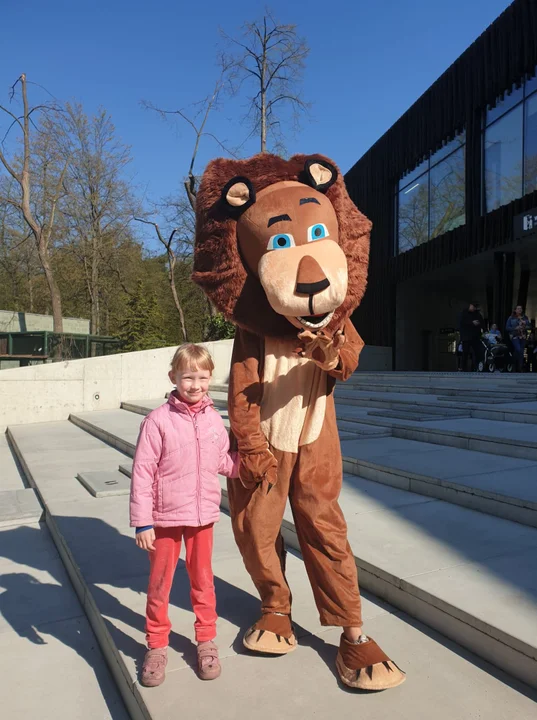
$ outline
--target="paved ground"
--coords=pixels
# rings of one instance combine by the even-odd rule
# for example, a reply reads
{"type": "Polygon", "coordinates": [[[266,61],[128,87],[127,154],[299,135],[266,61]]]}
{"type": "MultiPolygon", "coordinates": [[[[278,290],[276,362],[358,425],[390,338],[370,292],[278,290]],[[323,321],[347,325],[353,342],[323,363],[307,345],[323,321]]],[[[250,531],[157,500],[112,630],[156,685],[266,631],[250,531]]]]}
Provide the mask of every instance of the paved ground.
{"type": "Polygon", "coordinates": [[[128,716],[84,611],[78,600],[46,527],[42,524],[34,523],[0,530],[0,674],[2,690],[2,718],[57,720],[62,717],[71,720],[127,720],[128,716]]]}
{"type": "MultiPolygon", "coordinates": [[[[278,718],[329,717],[336,710],[340,718],[355,718],[358,712],[372,718],[396,717],[429,720],[434,709],[440,719],[489,717],[495,720],[528,719],[534,716],[536,694],[467,651],[370,595],[365,600],[366,631],[378,639],[408,673],[408,683],[393,691],[367,697],[340,688],[332,667],[340,632],[319,625],[304,567],[299,557],[289,556],[289,580],[294,593],[295,621],[300,628],[300,649],[286,658],[259,658],[244,654],[240,640],[243,631],[257,615],[259,603],[236,549],[228,517],[224,514],[217,527],[214,558],[219,616],[219,641],[223,658],[223,676],[214,683],[200,683],[193,670],[194,654],[192,621],[184,566],[180,564],[172,596],[171,618],[173,623],[168,680],[160,689],[144,689],[138,685],[137,674],[144,651],[143,620],[148,557],[136,548],[128,522],[128,497],[122,496],[95,498],[75,479],[78,472],[116,468],[126,457],[69,422],[17,427],[13,433],[30,472],[52,514],[56,535],[68,548],[87,598],[84,605],[90,613],[96,608],[107,636],[106,647],[119,664],[121,677],[140,706],[155,720],[173,717],[178,712],[188,720],[209,715],[227,718],[254,717],[259,720],[278,718]]],[[[371,483],[346,484],[344,499],[352,525],[364,536],[352,538],[354,546],[361,546],[373,527],[385,524],[385,541],[393,558],[393,572],[407,571],[414,578],[425,578],[437,567],[437,552],[443,549],[445,568],[460,572],[463,553],[463,537],[459,549],[446,547],[447,534],[433,539],[446,515],[431,518],[429,527],[419,531],[419,517],[402,515],[441,504],[407,493],[371,483]],[[396,519],[411,532],[404,542],[395,535],[393,523],[396,519]]],[[[13,535],[18,547],[27,547],[33,528],[24,528],[13,535]]],[[[474,549],[471,560],[481,562],[485,541],[474,549]]],[[[366,550],[385,556],[386,547],[366,550]]],[[[519,534],[534,530],[517,525],[519,534]]]]}
{"type": "MultiPolygon", "coordinates": [[[[341,499],[364,592],[365,631],[374,636],[408,673],[408,681],[399,689],[378,695],[362,695],[340,688],[333,666],[340,631],[320,626],[304,566],[296,552],[289,554],[288,570],[300,645],[296,653],[284,658],[257,658],[244,653],[240,636],[259,611],[258,598],[237,551],[226,513],[217,526],[214,561],[219,615],[219,639],[224,675],[215,683],[201,683],[194,672],[195,650],[186,571],[180,560],[171,600],[172,632],[168,678],[163,687],[149,690],[138,685],[138,674],[144,652],[144,613],[148,557],[136,548],[128,521],[128,496],[93,497],[76,477],[81,473],[107,473],[116,478],[119,464],[128,470],[142,415],[120,410],[79,414],[73,421],[14,427],[11,433],[26,469],[47,508],[49,528],[28,518],[13,526],[12,518],[25,510],[40,514],[32,490],[25,489],[7,439],[0,438],[0,511],[12,526],[0,530],[0,676],[18,691],[9,696],[9,717],[127,718],[125,709],[104,659],[103,651],[125,696],[131,717],[162,720],[179,715],[187,720],[208,716],[265,720],[311,717],[378,718],[473,720],[534,719],[537,693],[512,678],[516,675],[533,682],[537,665],[537,529],[532,526],[537,509],[537,460],[503,455],[508,443],[537,443],[536,401],[516,402],[509,395],[522,392],[537,397],[537,383],[510,378],[358,374],[337,394],[341,436],[347,469],[341,499]],[[501,455],[435,444],[432,431],[420,440],[390,436],[393,426],[502,438],[501,455]],[[359,404],[367,395],[384,409],[387,403],[431,403],[445,417],[374,416],[359,404]],[[470,396],[497,388],[496,402],[478,402],[470,396]],[[439,401],[453,386],[459,391],[448,401],[439,401]],[[496,668],[475,656],[471,649],[494,661],[496,668]],[[405,614],[404,609],[425,621],[427,626],[405,614]],[[459,644],[430,629],[439,628],[459,644]]],[[[297,546],[292,515],[288,507],[283,529],[290,546],[297,546]]],[[[145,412],[165,399],[134,403],[130,411],[145,412]]],[[[225,402],[225,387],[215,392],[225,402]]]]}

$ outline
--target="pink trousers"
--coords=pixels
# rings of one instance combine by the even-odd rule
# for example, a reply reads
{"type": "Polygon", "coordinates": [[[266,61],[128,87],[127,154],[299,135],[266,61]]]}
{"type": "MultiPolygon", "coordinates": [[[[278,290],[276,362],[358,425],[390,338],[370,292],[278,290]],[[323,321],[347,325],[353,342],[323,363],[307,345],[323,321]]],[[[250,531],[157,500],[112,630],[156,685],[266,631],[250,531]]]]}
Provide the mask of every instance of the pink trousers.
{"type": "Polygon", "coordinates": [[[181,527],[155,528],[155,551],[150,552],[150,572],[146,611],[146,640],[149,648],[159,648],[167,646],[171,625],[168,615],[169,600],[174,576],[180,553],[182,539],[184,538],[186,551],[186,567],[190,581],[191,590],[190,595],[192,606],[196,619],[194,624],[196,641],[200,642],[213,640],[216,636],[216,602],[213,573],[211,563],[213,543],[213,524],[202,527],[181,527]]]}

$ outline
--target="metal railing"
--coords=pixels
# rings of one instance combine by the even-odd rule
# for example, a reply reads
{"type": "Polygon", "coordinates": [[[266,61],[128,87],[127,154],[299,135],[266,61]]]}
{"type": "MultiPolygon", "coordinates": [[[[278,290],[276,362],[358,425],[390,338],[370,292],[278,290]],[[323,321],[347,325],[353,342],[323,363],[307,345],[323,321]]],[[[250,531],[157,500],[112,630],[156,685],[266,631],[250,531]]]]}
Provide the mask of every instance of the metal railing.
{"type": "Polygon", "coordinates": [[[49,331],[33,331],[29,332],[0,332],[0,359],[9,360],[18,360],[25,364],[32,360],[36,361],[78,359],[111,354],[118,351],[120,342],[118,338],[107,336],[88,335],[73,333],[56,333],[49,331]]]}

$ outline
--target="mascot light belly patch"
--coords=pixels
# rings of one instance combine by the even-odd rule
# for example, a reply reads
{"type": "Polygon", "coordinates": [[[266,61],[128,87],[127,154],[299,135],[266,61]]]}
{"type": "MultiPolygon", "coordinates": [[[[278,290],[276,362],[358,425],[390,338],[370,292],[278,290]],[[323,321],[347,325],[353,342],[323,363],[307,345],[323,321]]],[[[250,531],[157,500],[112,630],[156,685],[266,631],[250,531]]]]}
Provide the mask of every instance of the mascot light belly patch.
{"type": "Polygon", "coordinates": [[[333,164],[322,156],[297,155],[288,160],[264,153],[243,161],[220,159],[211,162],[203,175],[196,201],[197,224],[193,277],[220,311],[237,325],[230,374],[228,409],[232,433],[241,457],[240,480],[228,480],[229,503],[235,538],[247,569],[261,597],[261,616],[245,633],[244,645],[254,653],[285,654],[298,648],[291,620],[291,592],[285,577],[285,549],[280,530],[287,499],[292,509],[298,538],[322,625],[343,627],[336,665],[343,684],[365,690],[382,690],[400,685],[406,677],[377,644],[362,632],[361,604],[355,562],[347,538],[347,527],[338,502],[342,481],[342,464],[333,393],[336,380],[345,380],[355,371],[363,343],[349,319],[362,298],[366,285],[371,224],[350,201],[343,179],[333,164]]]}

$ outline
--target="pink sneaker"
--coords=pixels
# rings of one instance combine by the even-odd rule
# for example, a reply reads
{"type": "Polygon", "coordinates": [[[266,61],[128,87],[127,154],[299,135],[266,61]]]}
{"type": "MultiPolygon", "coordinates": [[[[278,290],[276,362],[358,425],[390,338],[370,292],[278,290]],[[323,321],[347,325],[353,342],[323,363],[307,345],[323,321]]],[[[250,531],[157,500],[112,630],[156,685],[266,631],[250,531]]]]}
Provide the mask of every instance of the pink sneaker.
{"type": "Polygon", "coordinates": [[[147,687],[156,687],[163,683],[165,679],[165,670],[167,663],[167,648],[149,649],[146,653],[142,669],[141,684],[147,687]]]}
{"type": "Polygon", "coordinates": [[[218,678],[221,673],[221,668],[218,653],[218,649],[215,643],[211,641],[199,643],[197,647],[198,663],[198,674],[201,680],[212,680],[218,678]]]}

